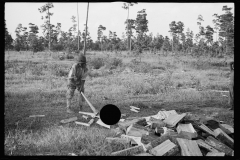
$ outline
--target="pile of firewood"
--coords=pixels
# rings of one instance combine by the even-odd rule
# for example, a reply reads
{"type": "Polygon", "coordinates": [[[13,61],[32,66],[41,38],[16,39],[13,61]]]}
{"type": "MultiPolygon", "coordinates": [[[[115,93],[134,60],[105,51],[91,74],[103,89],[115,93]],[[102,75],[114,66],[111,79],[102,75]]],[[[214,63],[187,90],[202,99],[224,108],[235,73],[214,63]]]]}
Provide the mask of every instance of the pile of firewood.
{"type": "Polygon", "coordinates": [[[122,150],[111,153],[111,155],[116,156],[128,156],[132,155],[141,156],[234,156],[234,131],[233,127],[220,121],[220,122],[213,119],[204,119],[200,118],[196,115],[189,113],[178,114],[175,110],[168,111],[162,110],[156,115],[145,117],[132,118],[122,119],[118,124],[118,128],[115,129],[116,133],[116,137],[106,137],[106,141],[110,143],[114,141],[118,143],[127,143],[132,147],[122,150]]]}

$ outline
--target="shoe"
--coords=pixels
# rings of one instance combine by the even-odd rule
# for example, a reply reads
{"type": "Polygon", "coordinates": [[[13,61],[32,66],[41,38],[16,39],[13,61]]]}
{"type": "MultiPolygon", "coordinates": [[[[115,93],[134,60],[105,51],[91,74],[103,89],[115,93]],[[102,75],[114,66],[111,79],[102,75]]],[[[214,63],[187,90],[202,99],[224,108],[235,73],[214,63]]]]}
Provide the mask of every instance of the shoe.
{"type": "Polygon", "coordinates": [[[67,113],[75,113],[73,111],[68,108],[67,111],[67,113]]]}

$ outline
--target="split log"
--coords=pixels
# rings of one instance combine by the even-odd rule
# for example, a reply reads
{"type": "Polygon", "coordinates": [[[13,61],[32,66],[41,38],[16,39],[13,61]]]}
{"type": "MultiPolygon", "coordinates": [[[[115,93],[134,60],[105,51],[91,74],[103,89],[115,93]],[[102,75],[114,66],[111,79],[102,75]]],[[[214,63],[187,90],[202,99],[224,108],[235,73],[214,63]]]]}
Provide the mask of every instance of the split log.
{"type": "Polygon", "coordinates": [[[142,137],[142,135],[147,135],[148,133],[148,131],[145,131],[145,130],[134,127],[133,123],[132,125],[129,126],[126,132],[126,135],[138,137],[142,137]]]}
{"type": "Polygon", "coordinates": [[[232,126],[225,124],[220,124],[219,126],[225,133],[229,135],[229,134],[233,134],[234,132],[234,130],[232,126]]]}
{"type": "Polygon", "coordinates": [[[185,135],[189,137],[189,139],[195,138],[199,135],[197,133],[193,127],[191,123],[187,124],[183,124],[179,123],[176,129],[178,133],[178,134],[185,135]]]}
{"type": "Polygon", "coordinates": [[[223,131],[219,128],[215,129],[214,131],[216,138],[220,140],[221,142],[225,144],[229,147],[233,149],[234,149],[234,140],[230,137],[223,131]]]}
{"type": "Polygon", "coordinates": [[[66,123],[72,122],[77,120],[77,117],[73,117],[71,118],[65,119],[60,121],[60,122],[65,124],[66,123]]]}
{"type": "Polygon", "coordinates": [[[206,156],[225,156],[225,153],[221,152],[208,152],[206,156]]]}
{"type": "Polygon", "coordinates": [[[214,148],[206,143],[201,139],[199,139],[197,140],[196,141],[199,147],[203,148],[210,152],[220,152],[214,148]]]}
{"type": "Polygon", "coordinates": [[[133,155],[139,153],[144,152],[143,147],[141,146],[135,146],[130,148],[129,148],[119,151],[111,153],[112,156],[126,156],[133,155]]]}
{"type": "Polygon", "coordinates": [[[179,138],[177,138],[178,143],[181,149],[181,155],[184,156],[203,156],[199,147],[198,146],[197,142],[194,140],[190,140],[179,138]]]}
{"type": "Polygon", "coordinates": [[[221,152],[223,152],[227,155],[231,156],[233,151],[231,148],[224,144],[220,142],[211,136],[209,136],[205,141],[206,143],[210,145],[216,149],[221,152]]]}
{"type": "Polygon", "coordinates": [[[131,120],[126,120],[123,122],[119,122],[118,124],[119,128],[120,128],[126,131],[128,129],[126,128],[133,124],[139,121],[139,120],[146,119],[144,118],[136,118],[131,120]]]}
{"type": "Polygon", "coordinates": [[[134,156],[154,156],[148,153],[141,153],[134,156]]]}
{"type": "Polygon", "coordinates": [[[173,143],[172,143],[169,139],[165,141],[159,145],[150,150],[149,153],[153,154],[151,155],[160,156],[172,156],[176,155],[179,151],[178,146],[173,143]]]}
{"type": "Polygon", "coordinates": [[[168,127],[173,127],[179,122],[186,116],[186,113],[184,113],[180,115],[178,114],[170,114],[167,119],[164,120],[164,123],[166,123],[168,127]]]}
{"type": "Polygon", "coordinates": [[[215,133],[205,125],[203,124],[202,123],[199,127],[200,129],[204,131],[210,135],[214,136],[215,138],[215,133]]]}

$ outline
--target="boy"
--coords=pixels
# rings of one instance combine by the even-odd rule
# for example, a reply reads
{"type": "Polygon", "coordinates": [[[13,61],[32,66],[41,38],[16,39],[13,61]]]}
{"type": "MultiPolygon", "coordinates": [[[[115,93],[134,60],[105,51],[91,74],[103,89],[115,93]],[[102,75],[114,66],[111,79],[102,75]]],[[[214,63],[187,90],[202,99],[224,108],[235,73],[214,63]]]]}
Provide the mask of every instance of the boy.
{"type": "Polygon", "coordinates": [[[66,95],[67,101],[67,111],[68,113],[72,113],[74,112],[70,109],[71,107],[71,101],[74,94],[75,89],[77,89],[78,90],[80,95],[79,96],[79,109],[82,110],[82,104],[85,100],[81,94],[82,91],[84,94],[84,86],[87,75],[88,68],[87,70],[86,65],[86,58],[85,56],[81,54],[78,58],[77,62],[73,64],[69,72],[68,77],[67,91],[66,95]]]}

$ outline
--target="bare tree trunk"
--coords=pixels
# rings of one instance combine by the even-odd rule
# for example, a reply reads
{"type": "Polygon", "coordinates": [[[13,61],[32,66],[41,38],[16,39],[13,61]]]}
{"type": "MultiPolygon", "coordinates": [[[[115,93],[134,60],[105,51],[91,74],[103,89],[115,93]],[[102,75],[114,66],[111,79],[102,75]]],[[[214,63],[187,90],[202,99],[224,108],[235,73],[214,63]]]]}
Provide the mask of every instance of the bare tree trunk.
{"type": "Polygon", "coordinates": [[[49,32],[49,52],[51,56],[51,49],[50,51],[51,45],[51,30],[50,26],[51,28],[50,20],[49,9],[48,7],[48,12],[49,24],[49,28],[48,26],[49,32]]]}
{"type": "Polygon", "coordinates": [[[83,54],[86,55],[86,43],[87,31],[87,27],[88,15],[89,7],[89,3],[88,1],[87,11],[86,24],[85,34],[84,41],[84,47],[83,54]]]}
{"type": "Polygon", "coordinates": [[[78,7],[78,2],[77,5],[77,11],[78,23],[78,36],[77,34],[78,38],[78,52],[79,50],[79,20],[78,7]]]}

